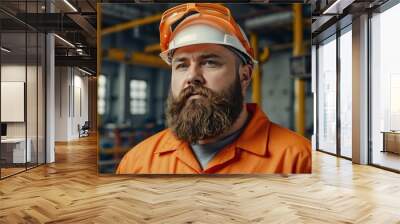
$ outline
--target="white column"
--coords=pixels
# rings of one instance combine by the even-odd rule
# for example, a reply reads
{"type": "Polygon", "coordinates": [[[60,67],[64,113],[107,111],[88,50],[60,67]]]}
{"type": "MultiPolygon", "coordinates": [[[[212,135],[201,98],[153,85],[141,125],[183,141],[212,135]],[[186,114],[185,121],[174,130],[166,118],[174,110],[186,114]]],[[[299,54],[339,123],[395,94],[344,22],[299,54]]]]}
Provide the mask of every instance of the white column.
{"type": "Polygon", "coordinates": [[[47,75],[46,79],[47,89],[46,95],[47,99],[47,106],[46,111],[47,117],[46,134],[46,141],[47,145],[46,152],[46,163],[51,163],[55,161],[54,137],[55,135],[55,72],[54,67],[55,69],[55,65],[54,46],[55,48],[54,39],[54,34],[47,34],[46,39],[47,50],[46,54],[47,68],[46,66],[47,72],[46,70],[47,75]]]}
{"type": "Polygon", "coordinates": [[[354,163],[361,164],[368,164],[368,15],[362,15],[359,17],[354,19],[352,25],[352,68],[353,77],[352,78],[352,97],[353,95],[352,104],[352,159],[354,163]]]}
{"type": "MultiPolygon", "coordinates": [[[[55,128],[55,47],[54,34],[50,33],[46,35],[46,97],[46,131],[46,163],[50,163],[55,162],[55,148],[54,144],[55,128]]],[[[47,9],[47,12],[54,12],[54,7],[49,0],[46,5],[47,9]]]]}
{"type": "Polygon", "coordinates": [[[314,45],[312,45],[312,56],[311,54],[312,60],[311,59],[312,65],[312,72],[311,70],[312,76],[311,85],[313,97],[313,121],[314,127],[312,137],[311,139],[312,143],[312,150],[316,150],[316,138],[317,134],[316,132],[317,122],[317,118],[316,120],[318,109],[317,111],[316,97],[317,99],[316,72],[316,46],[314,45]]]}

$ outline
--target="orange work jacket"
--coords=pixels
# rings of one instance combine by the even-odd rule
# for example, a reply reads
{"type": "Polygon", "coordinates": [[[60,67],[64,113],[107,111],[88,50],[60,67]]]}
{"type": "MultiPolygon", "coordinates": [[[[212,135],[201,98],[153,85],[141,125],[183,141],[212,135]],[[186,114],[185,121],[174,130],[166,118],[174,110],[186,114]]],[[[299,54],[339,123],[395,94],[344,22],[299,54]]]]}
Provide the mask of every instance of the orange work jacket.
{"type": "Polygon", "coordinates": [[[204,170],[201,167],[188,143],[177,139],[170,129],[166,129],[150,137],[137,145],[124,156],[119,165],[116,172],[118,174],[232,174],[262,174],[283,173],[287,174],[292,173],[311,173],[311,144],[309,140],[289,130],[271,122],[256,104],[247,104],[247,110],[252,116],[250,120],[238,138],[232,143],[222,149],[212,159],[204,170]]]}

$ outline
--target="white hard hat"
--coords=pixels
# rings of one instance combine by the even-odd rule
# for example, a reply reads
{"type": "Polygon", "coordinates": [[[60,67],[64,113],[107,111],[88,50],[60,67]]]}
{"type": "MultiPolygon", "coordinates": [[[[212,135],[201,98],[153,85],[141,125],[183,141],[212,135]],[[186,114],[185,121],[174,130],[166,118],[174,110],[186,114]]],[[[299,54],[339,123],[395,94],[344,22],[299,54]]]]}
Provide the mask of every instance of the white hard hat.
{"type": "MultiPolygon", "coordinates": [[[[237,37],[221,30],[213,26],[207,24],[201,23],[196,23],[188,26],[176,33],[172,40],[169,42],[168,49],[160,53],[160,57],[168,64],[171,64],[171,58],[173,51],[181,47],[198,44],[218,44],[232,47],[245,55],[250,59],[251,59],[251,63],[255,64],[258,62],[248,54],[243,46],[237,37]]],[[[245,37],[244,33],[241,29],[241,31],[245,37]]]]}

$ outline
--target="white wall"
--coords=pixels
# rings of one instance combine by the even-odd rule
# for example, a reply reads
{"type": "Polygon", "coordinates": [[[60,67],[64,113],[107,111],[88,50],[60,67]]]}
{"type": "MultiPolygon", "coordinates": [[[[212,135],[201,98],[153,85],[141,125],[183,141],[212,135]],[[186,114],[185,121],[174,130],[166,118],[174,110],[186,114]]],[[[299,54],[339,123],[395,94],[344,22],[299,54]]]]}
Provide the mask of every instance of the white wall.
{"type": "Polygon", "coordinates": [[[72,114],[70,138],[75,139],[73,138],[78,138],[78,123],[81,127],[83,125],[85,121],[88,121],[88,78],[86,77],[80,76],[83,74],[78,71],[79,70],[74,70],[74,81],[73,85],[74,87],[73,96],[71,96],[74,100],[74,102],[70,104],[75,106],[72,109],[72,114]]]}
{"type": "MultiPolygon", "coordinates": [[[[44,127],[45,123],[44,116],[44,84],[44,76],[41,66],[35,66],[13,63],[15,64],[3,64],[1,67],[1,82],[22,82],[26,83],[26,107],[25,105],[21,108],[21,112],[26,114],[26,121],[22,122],[7,122],[7,137],[12,138],[24,138],[25,134],[30,140],[31,146],[30,144],[32,159],[34,163],[38,157],[39,159],[38,163],[44,163],[44,159],[45,141],[44,136],[45,132],[44,127]],[[37,157],[37,153],[40,155],[37,157]]],[[[1,111],[13,112],[8,110],[13,110],[9,107],[1,107],[1,111]]],[[[2,98],[7,97],[7,95],[2,95],[2,98]]]]}
{"type": "Polygon", "coordinates": [[[56,67],[56,97],[55,101],[56,111],[55,115],[56,117],[56,132],[55,141],[68,141],[78,138],[78,124],[83,125],[88,119],[88,78],[82,75],[85,75],[75,68],[69,67],[56,67]]]}
{"type": "Polygon", "coordinates": [[[55,141],[68,141],[68,126],[67,124],[69,115],[68,112],[68,99],[69,101],[68,90],[69,83],[68,68],[66,67],[55,67],[55,87],[56,85],[55,92],[55,141]]]}
{"type": "MultiPolygon", "coordinates": [[[[2,65],[1,68],[1,81],[5,81],[5,82],[9,81],[14,82],[12,81],[24,82],[26,83],[25,77],[27,68],[28,74],[34,69],[33,66],[28,66],[26,69],[25,65],[11,64],[8,65],[2,65]]],[[[25,122],[7,122],[7,136],[10,137],[25,137],[25,122]]],[[[28,92],[27,95],[29,97],[35,95],[36,97],[36,91],[33,93],[28,92]]],[[[7,108],[1,108],[1,110],[7,110],[7,108]]],[[[30,121],[30,117],[27,119],[30,121]]],[[[31,125],[28,126],[31,127],[31,125]]]]}
{"type": "MultiPolygon", "coordinates": [[[[11,64],[9,65],[2,65],[1,68],[1,81],[14,81],[23,82],[27,81],[25,79],[26,69],[25,65],[20,65],[16,64],[12,65],[11,64]]],[[[23,122],[10,122],[12,123],[7,123],[7,136],[10,137],[25,137],[25,123],[23,122]]],[[[1,110],[7,110],[7,108],[1,108],[1,110]]]]}

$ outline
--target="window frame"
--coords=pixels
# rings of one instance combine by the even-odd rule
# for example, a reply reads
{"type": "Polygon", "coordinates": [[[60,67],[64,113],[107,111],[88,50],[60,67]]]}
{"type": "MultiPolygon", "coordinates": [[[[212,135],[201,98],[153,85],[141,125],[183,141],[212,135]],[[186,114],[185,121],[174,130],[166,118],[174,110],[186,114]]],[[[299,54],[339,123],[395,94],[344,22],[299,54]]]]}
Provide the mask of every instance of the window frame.
{"type": "Polygon", "coordinates": [[[135,79],[135,78],[129,80],[129,114],[132,116],[141,116],[145,115],[148,111],[149,94],[148,87],[149,89],[148,81],[143,79],[135,79]],[[141,91],[141,93],[145,93],[144,97],[138,97],[132,96],[132,91],[136,91],[133,89],[132,88],[132,82],[136,82],[144,84],[144,89],[136,89],[136,90],[142,90],[141,91]],[[141,110],[134,112],[131,108],[135,105],[132,105],[135,100],[137,101],[144,102],[143,108],[136,105],[137,108],[144,109],[144,111],[139,111],[141,110]]]}
{"type": "Polygon", "coordinates": [[[397,5],[400,4],[400,0],[390,0],[368,12],[368,30],[367,34],[368,38],[368,112],[367,110],[368,121],[368,165],[379,168],[385,170],[397,173],[400,173],[400,170],[399,170],[382,165],[373,163],[373,143],[372,120],[372,38],[372,22],[373,14],[379,14],[383,13],[388,10],[397,5]]]}
{"type": "Polygon", "coordinates": [[[341,130],[340,107],[340,80],[341,71],[340,64],[340,37],[348,32],[352,32],[352,19],[351,15],[347,15],[327,29],[315,38],[314,44],[316,47],[316,70],[315,68],[316,76],[316,88],[317,92],[316,97],[316,124],[314,124],[316,131],[316,151],[322,152],[331,155],[348,160],[352,161],[352,158],[347,157],[342,155],[341,150],[341,130]],[[320,86],[319,61],[319,49],[320,45],[327,43],[331,41],[336,41],[336,106],[336,152],[332,153],[319,147],[320,144],[319,139],[319,111],[320,97],[318,91],[320,86]]]}

